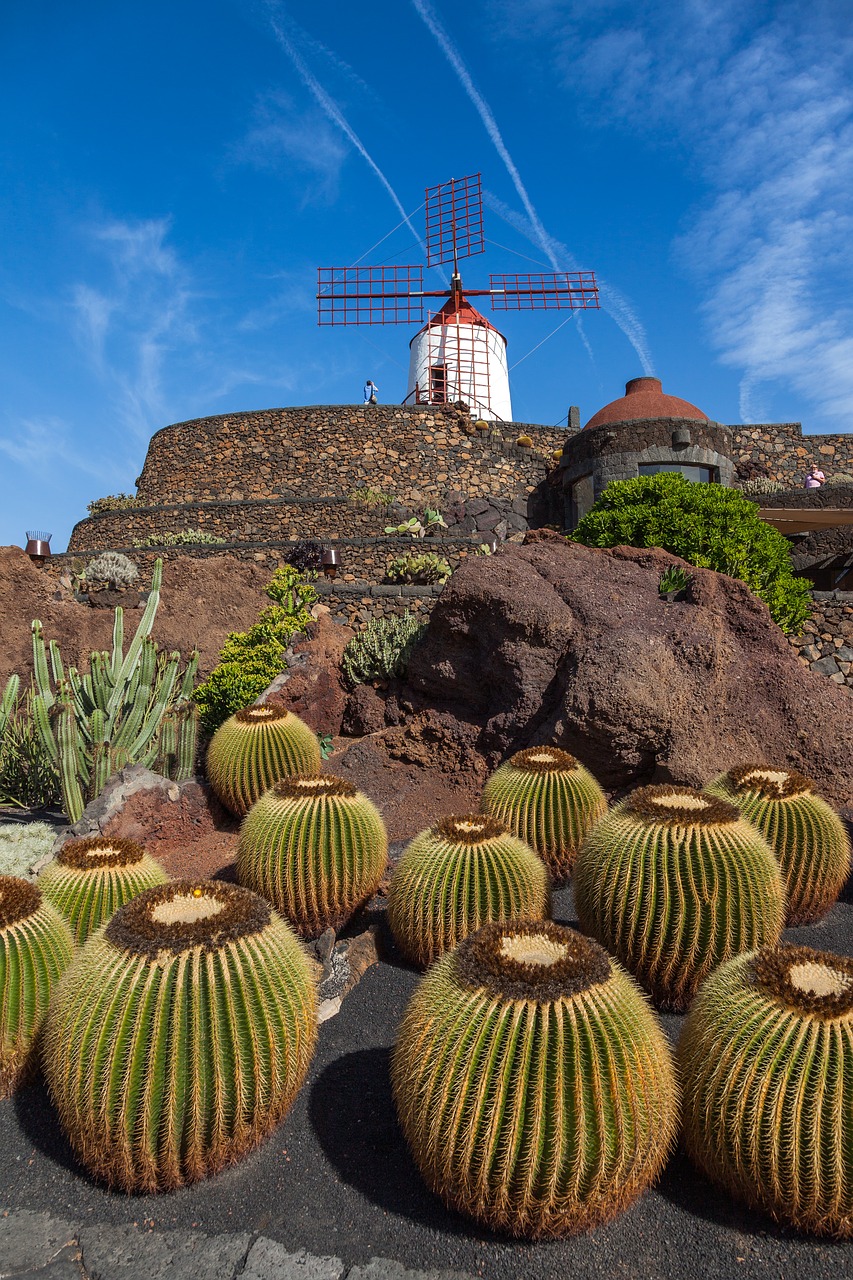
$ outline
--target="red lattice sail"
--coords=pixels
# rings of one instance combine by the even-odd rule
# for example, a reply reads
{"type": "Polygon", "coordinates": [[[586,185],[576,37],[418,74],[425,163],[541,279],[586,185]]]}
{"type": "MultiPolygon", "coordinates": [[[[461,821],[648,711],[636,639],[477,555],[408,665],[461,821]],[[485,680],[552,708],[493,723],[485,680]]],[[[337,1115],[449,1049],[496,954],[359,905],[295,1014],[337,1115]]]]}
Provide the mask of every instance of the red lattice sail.
{"type": "Polygon", "coordinates": [[[426,189],[426,237],[427,265],[432,266],[446,262],[454,262],[460,258],[483,252],[485,247],[483,225],[481,175],[477,173],[443,183],[426,189]]]}

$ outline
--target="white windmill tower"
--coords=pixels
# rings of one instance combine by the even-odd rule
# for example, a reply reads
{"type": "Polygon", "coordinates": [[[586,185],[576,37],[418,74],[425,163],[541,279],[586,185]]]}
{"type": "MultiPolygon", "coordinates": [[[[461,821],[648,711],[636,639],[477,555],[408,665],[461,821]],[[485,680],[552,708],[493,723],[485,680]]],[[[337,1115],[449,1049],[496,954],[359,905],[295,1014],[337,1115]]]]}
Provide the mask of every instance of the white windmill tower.
{"type": "Polygon", "coordinates": [[[423,266],[320,268],[318,275],[318,318],[320,324],[369,324],[423,321],[424,299],[447,298],[411,340],[408,388],[404,403],[435,405],[463,402],[473,414],[484,419],[512,420],[506,338],[468,302],[468,297],[489,296],[493,309],[598,308],[598,290],[593,272],[510,275],[490,275],[490,288],[463,291],[458,259],[484,251],[481,180],[478,174],[448,181],[426,190],[426,243],[428,267],[453,261],[453,274],[448,290],[423,291],[423,266]]]}

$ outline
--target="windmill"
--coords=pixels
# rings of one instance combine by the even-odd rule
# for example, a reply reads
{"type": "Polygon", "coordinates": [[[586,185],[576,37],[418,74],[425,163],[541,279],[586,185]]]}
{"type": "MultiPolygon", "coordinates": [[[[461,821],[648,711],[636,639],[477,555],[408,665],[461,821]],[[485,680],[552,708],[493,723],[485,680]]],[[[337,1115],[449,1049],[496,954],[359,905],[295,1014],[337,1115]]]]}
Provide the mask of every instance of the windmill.
{"type": "Polygon", "coordinates": [[[479,418],[512,420],[505,336],[470,304],[468,297],[489,297],[492,310],[599,309],[598,292],[594,272],[531,274],[489,274],[489,288],[463,290],[458,260],[485,251],[480,173],[450,180],[425,190],[427,267],[453,262],[453,274],[447,290],[423,290],[423,265],[333,267],[318,269],[318,324],[323,325],[422,323],[428,299],[448,299],[426,322],[410,342],[409,389],[404,402],[427,406],[463,401],[479,418]]]}

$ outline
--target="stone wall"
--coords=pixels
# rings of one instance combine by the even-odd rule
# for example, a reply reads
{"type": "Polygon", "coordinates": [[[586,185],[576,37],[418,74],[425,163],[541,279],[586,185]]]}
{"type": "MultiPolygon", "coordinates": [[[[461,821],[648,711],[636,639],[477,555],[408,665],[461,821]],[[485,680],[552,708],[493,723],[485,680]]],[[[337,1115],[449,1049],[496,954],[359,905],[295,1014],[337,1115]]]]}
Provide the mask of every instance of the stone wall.
{"type": "MultiPolygon", "coordinates": [[[[812,670],[826,676],[835,683],[853,690],[853,592],[814,592],[812,615],[805,625],[801,636],[790,640],[797,652],[801,662],[812,670]]],[[[819,705],[815,710],[816,719],[819,715],[819,705]]]]}
{"type": "Polygon", "coordinates": [[[836,473],[853,474],[853,433],[803,436],[801,423],[743,425],[733,427],[733,458],[741,478],[747,479],[765,475],[796,488],[801,488],[808,470],[813,462],[819,464],[829,479],[836,473]]]}

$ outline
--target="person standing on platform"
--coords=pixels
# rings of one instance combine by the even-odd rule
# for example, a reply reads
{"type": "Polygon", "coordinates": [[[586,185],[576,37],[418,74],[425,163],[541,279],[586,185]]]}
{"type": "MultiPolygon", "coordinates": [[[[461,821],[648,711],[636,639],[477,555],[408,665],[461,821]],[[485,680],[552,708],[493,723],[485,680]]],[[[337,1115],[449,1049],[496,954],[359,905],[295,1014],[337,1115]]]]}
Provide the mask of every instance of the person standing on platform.
{"type": "Polygon", "coordinates": [[[805,481],[804,486],[806,490],[820,488],[825,482],[825,474],[817,465],[813,465],[807,475],[805,481]]]}
{"type": "Polygon", "coordinates": [[[368,379],[365,384],[364,389],[364,404],[378,404],[378,388],[372,380],[368,379]]]}

